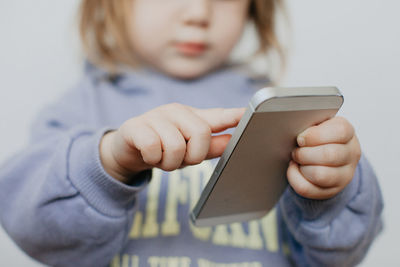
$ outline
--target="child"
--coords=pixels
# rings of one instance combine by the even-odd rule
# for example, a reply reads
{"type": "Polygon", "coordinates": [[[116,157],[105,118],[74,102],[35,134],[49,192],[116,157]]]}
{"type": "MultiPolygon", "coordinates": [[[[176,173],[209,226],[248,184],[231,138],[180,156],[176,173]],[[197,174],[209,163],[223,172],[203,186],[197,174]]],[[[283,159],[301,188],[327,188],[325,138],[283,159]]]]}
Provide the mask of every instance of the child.
{"type": "Polygon", "coordinates": [[[217,266],[351,266],[361,261],[381,227],[382,200],[376,178],[367,160],[361,155],[360,147],[352,126],[346,119],[337,117],[310,128],[298,136],[298,147],[294,151],[286,174],[290,185],[274,210],[261,220],[206,228],[196,228],[188,221],[188,214],[213,168],[209,160],[220,156],[229,140],[229,134],[212,135],[237,125],[243,113],[243,108],[258,87],[254,79],[228,67],[227,62],[233,48],[240,38],[245,25],[250,19],[255,23],[262,51],[279,50],[274,29],[274,21],[279,0],[119,0],[82,0],[81,31],[89,62],[83,81],[58,102],[42,112],[34,125],[30,146],[2,166],[0,174],[0,216],[3,227],[21,248],[37,260],[53,266],[104,266],[110,263],[114,266],[217,266]]]}

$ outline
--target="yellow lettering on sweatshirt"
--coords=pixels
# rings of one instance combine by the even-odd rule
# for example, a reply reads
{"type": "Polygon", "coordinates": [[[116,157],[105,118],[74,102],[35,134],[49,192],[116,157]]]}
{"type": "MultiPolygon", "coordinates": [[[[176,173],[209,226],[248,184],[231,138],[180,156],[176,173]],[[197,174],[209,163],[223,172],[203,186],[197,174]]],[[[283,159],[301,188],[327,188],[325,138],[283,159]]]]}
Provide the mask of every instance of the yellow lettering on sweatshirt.
{"type": "Polygon", "coordinates": [[[230,238],[230,234],[229,236],[227,225],[219,225],[217,226],[216,226],[213,234],[212,241],[213,244],[223,246],[227,246],[233,243],[231,242],[230,238]]]}
{"type": "Polygon", "coordinates": [[[163,257],[153,256],[148,258],[148,263],[150,267],[190,267],[191,260],[187,257],[163,257]]]}
{"type": "MultiPolygon", "coordinates": [[[[144,212],[138,210],[135,214],[132,226],[129,233],[130,239],[147,238],[152,238],[162,236],[176,236],[180,234],[181,223],[178,219],[178,210],[180,206],[188,206],[190,212],[199,199],[201,192],[213,171],[213,167],[210,161],[205,161],[198,165],[187,167],[181,170],[177,170],[169,173],[167,191],[165,204],[160,201],[161,176],[163,172],[159,169],[153,169],[153,177],[146,192],[147,196],[144,212]],[[158,209],[160,205],[165,205],[164,216],[157,219],[158,209]],[[161,224],[157,221],[161,218],[165,218],[161,224]]],[[[242,223],[235,223],[228,225],[220,225],[213,227],[196,227],[189,221],[189,227],[194,238],[220,246],[226,246],[258,250],[265,249],[271,252],[277,252],[279,249],[276,210],[274,209],[266,216],[260,220],[256,220],[248,222],[248,231],[246,232],[242,223]]]]}
{"type": "Polygon", "coordinates": [[[122,263],[121,260],[121,255],[116,255],[113,259],[111,263],[111,267],[139,267],[139,260],[138,256],[132,256],[125,254],[123,255],[122,256],[122,263]]]}
{"type": "Polygon", "coordinates": [[[241,223],[235,223],[230,225],[231,231],[231,245],[234,247],[247,248],[249,249],[260,250],[263,248],[263,244],[262,239],[260,233],[259,225],[257,221],[250,221],[249,223],[248,230],[248,234],[246,234],[243,228],[243,224],[241,223]]]}
{"type": "MultiPolygon", "coordinates": [[[[186,177],[188,177],[190,186],[190,207],[189,212],[191,212],[198,200],[200,196],[200,190],[204,187],[210,176],[213,171],[212,164],[208,161],[203,161],[202,163],[196,166],[186,167],[188,168],[183,169],[183,172],[186,177]]],[[[190,229],[194,237],[200,240],[205,241],[209,240],[211,235],[212,229],[211,227],[195,227],[190,220],[190,229]]]]}
{"type": "Polygon", "coordinates": [[[148,187],[147,197],[146,210],[146,216],[143,228],[142,237],[148,238],[157,237],[159,230],[159,226],[157,222],[157,214],[161,181],[162,171],[159,169],[153,169],[152,179],[148,187]]]}
{"type": "Polygon", "coordinates": [[[131,239],[135,239],[139,238],[141,233],[142,223],[143,216],[141,211],[136,211],[131,229],[129,234],[129,238],[131,239]]]}
{"type": "Polygon", "coordinates": [[[279,249],[278,236],[277,223],[277,219],[276,210],[274,207],[274,209],[270,211],[267,215],[263,217],[260,221],[261,226],[263,230],[264,237],[266,244],[266,249],[271,252],[277,252],[279,249]]]}
{"type": "Polygon", "coordinates": [[[180,234],[180,224],[178,220],[178,204],[182,204],[182,205],[187,203],[187,199],[188,187],[187,181],[181,178],[181,174],[179,170],[175,170],[169,174],[168,180],[168,185],[167,198],[165,212],[165,219],[162,225],[162,236],[174,236],[180,234]]]}

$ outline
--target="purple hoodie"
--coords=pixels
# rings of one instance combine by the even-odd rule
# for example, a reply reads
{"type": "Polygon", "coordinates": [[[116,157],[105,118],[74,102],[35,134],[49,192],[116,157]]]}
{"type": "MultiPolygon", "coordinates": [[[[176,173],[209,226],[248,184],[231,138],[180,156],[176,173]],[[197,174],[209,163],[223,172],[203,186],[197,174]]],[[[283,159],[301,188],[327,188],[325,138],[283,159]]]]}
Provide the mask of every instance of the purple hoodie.
{"type": "Polygon", "coordinates": [[[107,130],[117,128],[126,120],[161,105],[176,102],[200,108],[225,107],[245,107],[259,85],[260,80],[250,78],[232,69],[224,69],[197,80],[187,81],[176,80],[152,71],[135,72],[108,79],[104,73],[89,65],[84,77],[77,87],[67,93],[56,103],[43,110],[33,125],[30,143],[24,150],[9,159],[0,167],[0,219],[3,227],[20,248],[37,260],[52,266],[111,266],[190,267],[250,267],[273,266],[352,266],[361,261],[375,237],[382,228],[381,215],[383,206],[381,193],[374,172],[364,156],[360,160],[353,180],[341,193],[331,199],[320,201],[301,198],[289,186],[273,211],[260,220],[205,228],[194,227],[189,221],[189,213],[213,169],[215,160],[171,172],[166,172],[156,169],[143,172],[137,184],[125,185],[112,178],[104,170],[99,159],[99,143],[102,136],[107,130]]]}

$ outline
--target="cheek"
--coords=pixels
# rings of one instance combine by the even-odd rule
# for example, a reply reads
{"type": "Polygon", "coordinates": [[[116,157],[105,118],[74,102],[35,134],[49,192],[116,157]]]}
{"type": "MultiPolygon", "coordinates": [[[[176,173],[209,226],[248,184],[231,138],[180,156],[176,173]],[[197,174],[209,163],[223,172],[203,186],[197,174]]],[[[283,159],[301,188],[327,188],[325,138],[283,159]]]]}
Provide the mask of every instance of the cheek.
{"type": "Polygon", "coordinates": [[[130,38],[134,48],[136,50],[140,53],[142,51],[149,51],[156,49],[161,45],[163,40],[165,40],[165,36],[168,36],[168,26],[172,19],[167,16],[168,12],[161,12],[160,7],[153,2],[145,2],[146,0],[138,0],[136,4],[133,5],[133,13],[131,21],[130,38]]]}
{"type": "Polygon", "coordinates": [[[214,16],[213,20],[215,25],[211,33],[214,44],[220,53],[229,53],[237,43],[242,35],[244,27],[247,21],[247,12],[245,13],[241,10],[232,10],[232,12],[224,11],[223,13],[219,12],[214,12],[217,14],[222,14],[214,16]]]}

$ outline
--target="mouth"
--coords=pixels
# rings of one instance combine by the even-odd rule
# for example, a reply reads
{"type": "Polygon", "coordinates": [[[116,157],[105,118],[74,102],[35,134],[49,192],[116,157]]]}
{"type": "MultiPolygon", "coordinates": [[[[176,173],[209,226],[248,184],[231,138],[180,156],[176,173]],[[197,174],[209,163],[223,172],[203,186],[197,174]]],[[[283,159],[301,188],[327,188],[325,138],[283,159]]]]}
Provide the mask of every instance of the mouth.
{"type": "Polygon", "coordinates": [[[193,57],[202,55],[208,48],[208,45],[204,43],[198,42],[179,42],[175,44],[176,49],[183,55],[193,57]]]}

